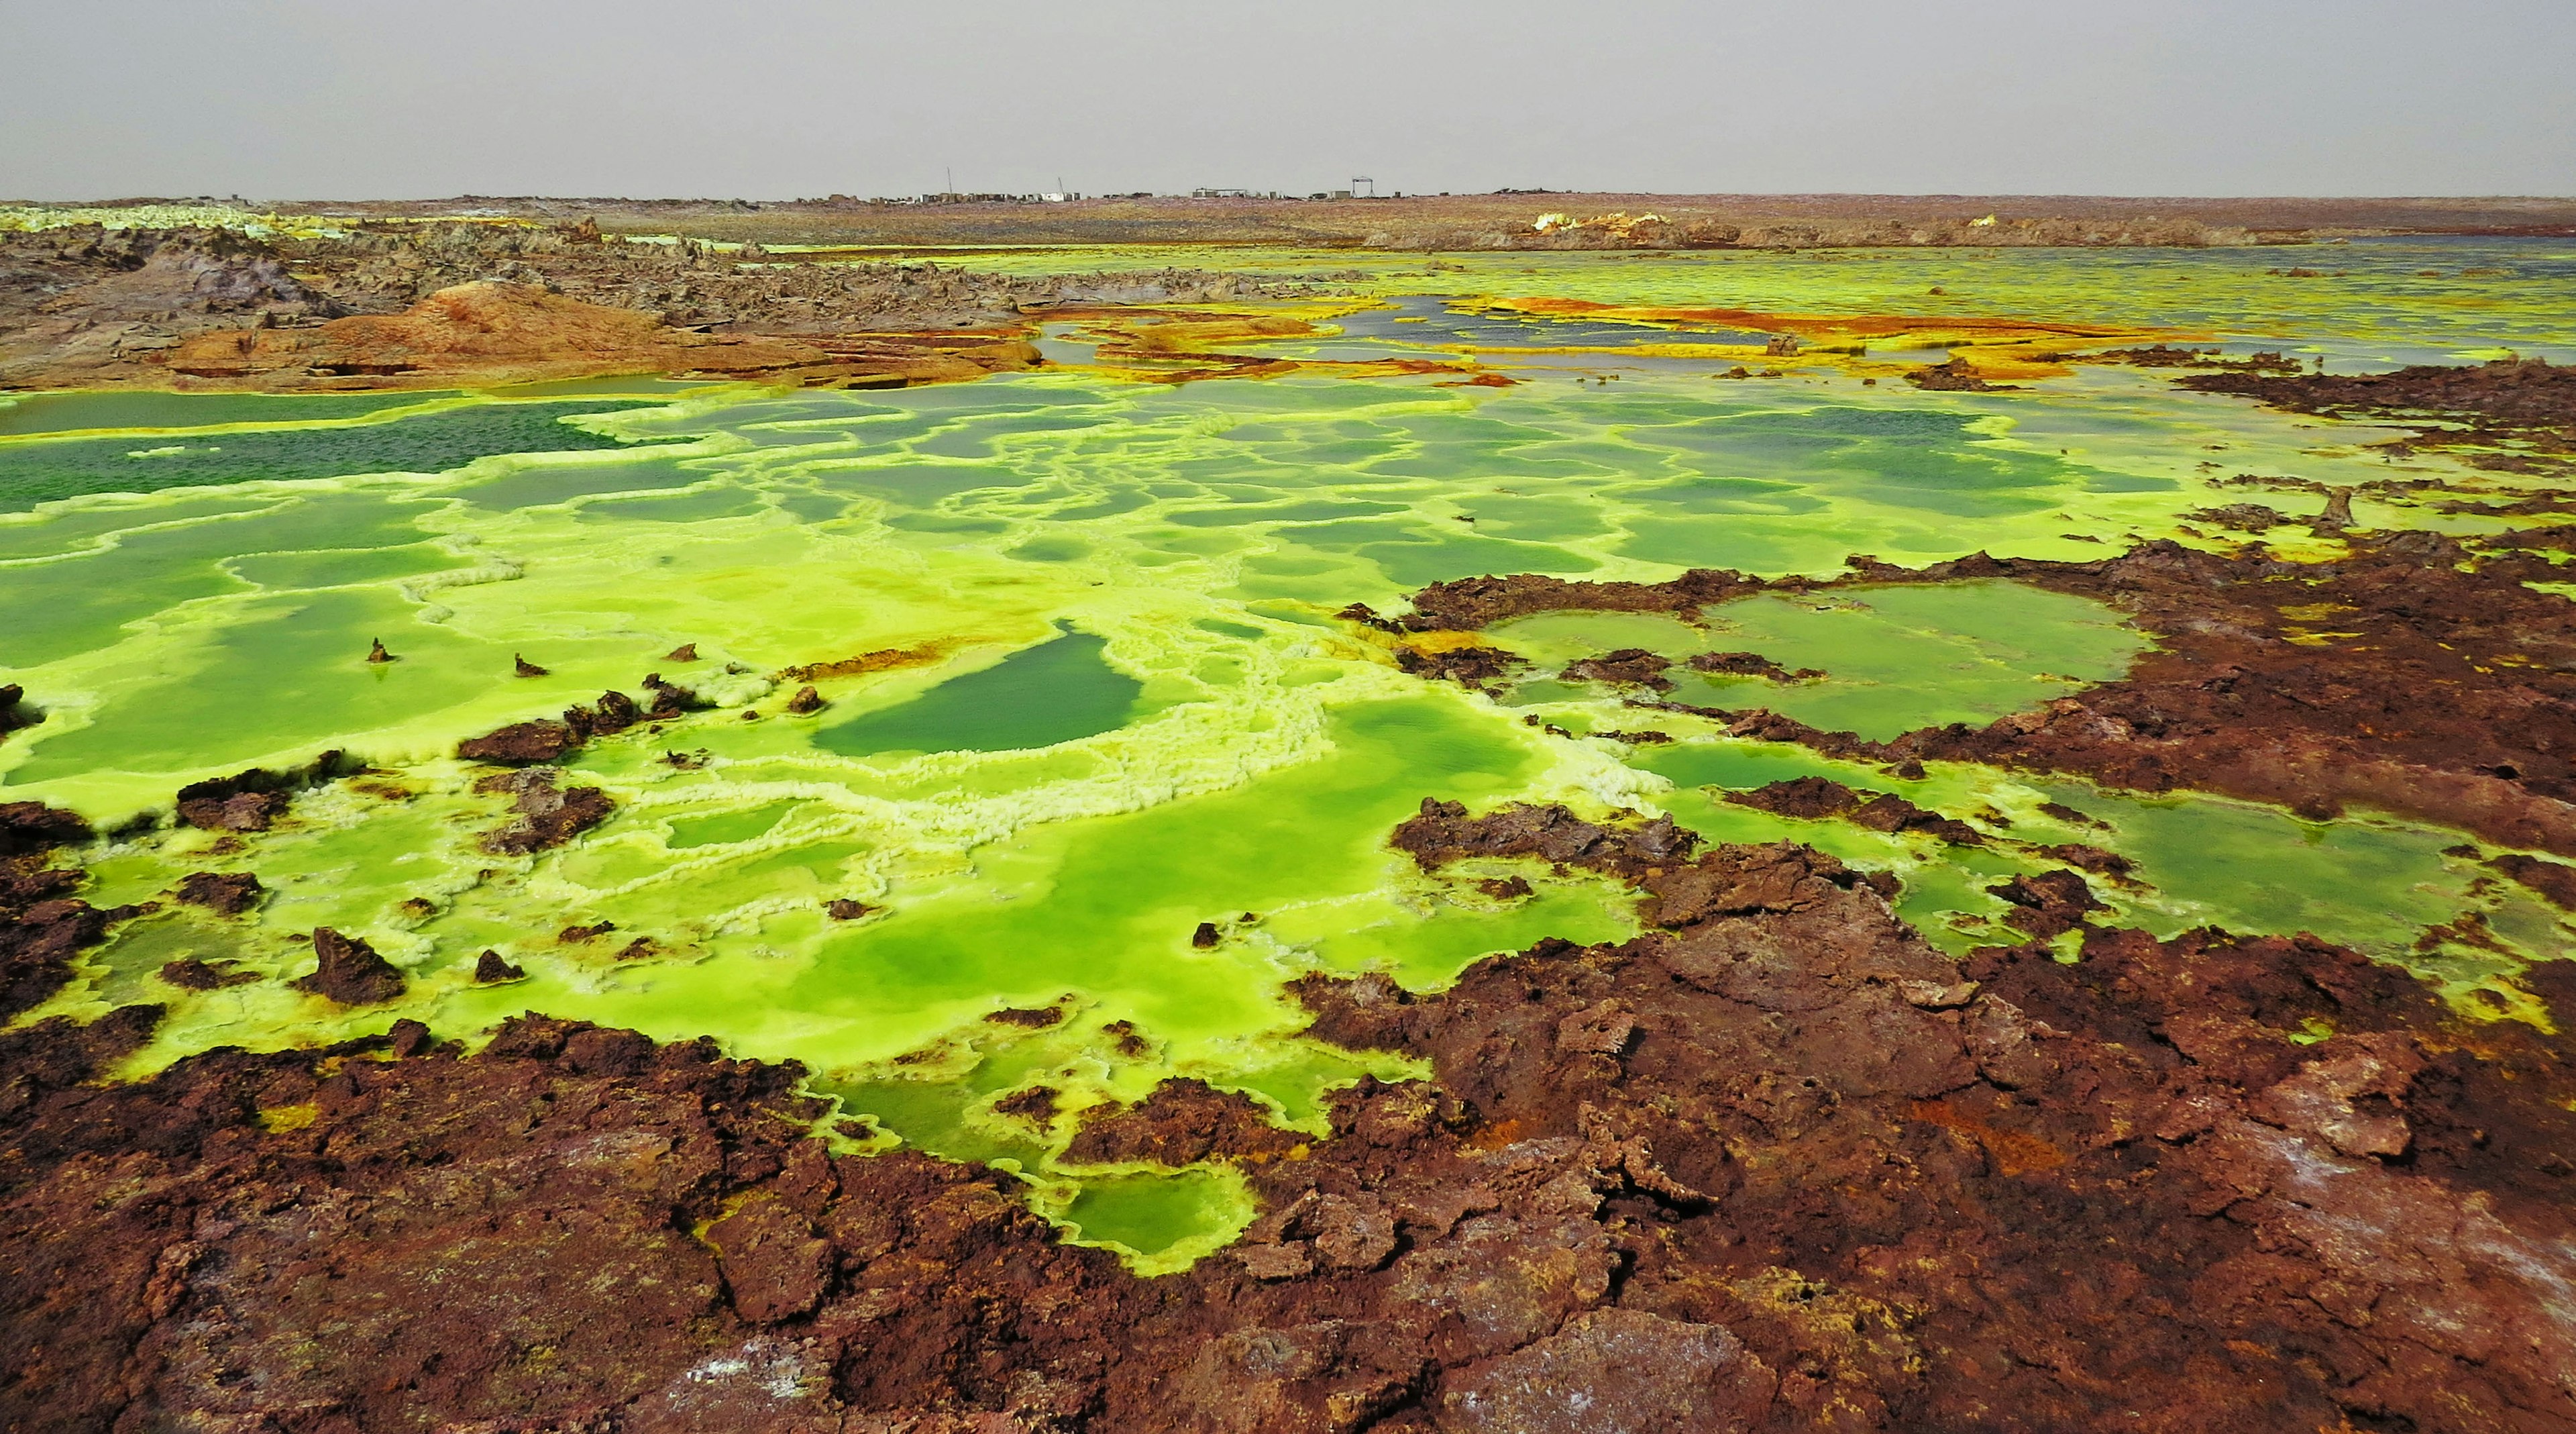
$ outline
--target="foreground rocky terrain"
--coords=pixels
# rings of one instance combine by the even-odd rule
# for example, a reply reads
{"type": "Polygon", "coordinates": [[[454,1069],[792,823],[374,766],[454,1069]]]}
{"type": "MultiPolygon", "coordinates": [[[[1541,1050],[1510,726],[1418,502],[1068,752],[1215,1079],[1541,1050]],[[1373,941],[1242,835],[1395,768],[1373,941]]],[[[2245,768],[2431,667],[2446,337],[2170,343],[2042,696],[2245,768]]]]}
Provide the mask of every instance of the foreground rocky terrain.
{"type": "MultiPolygon", "coordinates": [[[[1427,1057],[1431,1082],[1361,1085],[1337,1101],[1331,1139],[1291,1148],[1242,1101],[1178,1082],[1091,1127],[1096,1156],[1238,1160],[1267,1208],[1241,1244],[1182,1275],[1143,1281],[1100,1252],[1063,1246],[995,1174],[906,1154],[834,1157],[788,1067],[532,1015],[471,1056],[418,1024],[332,1050],[197,1055],[138,1085],[94,1083],[156,1020],[153,1007],[8,1033],[0,1122],[9,1241],[0,1277],[0,1422],[13,1429],[632,1430],[2560,1429],[2574,1427],[2576,1082],[2562,1037],[2453,1018],[2408,976],[2318,942],[2086,930],[2079,965],[2030,944],[1951,962],[1892,918],[1875,883],[1796,846],[1694,848],[1667,823],[1585,823],[1554,807],[1486,814],[1430,802],[1392,838],[1424,866],[1514,855],[1600,871],[1638,888],[1651,933],[1618,947],[1541,946],[1480,964],[1440,997],[1411,996],[1380,976],[1300,985],[1323,1040],[1427,1057]]],[[[2032,930],[2081,926],[2083,879],[2070,871],[2028,910],[2032,930]]],[[[2557,962],[2530,977],[2561,1029],[2576,1021],[2576,983],[2557,962]]]]}

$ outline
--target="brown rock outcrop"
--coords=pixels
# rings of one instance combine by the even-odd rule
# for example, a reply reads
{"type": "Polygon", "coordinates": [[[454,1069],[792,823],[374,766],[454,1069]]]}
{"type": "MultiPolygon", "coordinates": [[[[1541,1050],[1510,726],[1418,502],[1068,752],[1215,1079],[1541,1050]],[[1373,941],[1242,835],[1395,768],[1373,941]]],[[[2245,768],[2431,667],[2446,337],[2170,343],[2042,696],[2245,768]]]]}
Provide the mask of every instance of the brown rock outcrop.
{"type": "Polygon", "coordinates": [[[264,894],[264,888],[255,874],[198,872],[185,876],[174,894],[180,903],[202,907],[224,915],[239,915],[258,903],[264,894]]]}
{"type": "Polygon", "coordinates": [[[1893,793],[1860,791],[1820,776],[1779,780],[1756,789],[1724,792],[1723,799],[1730,803],[1800,818],[1838,818],[1869,829],[1890,833],[1920,832],[1957,845],[1982,845],[1986,836],[1963,822],[1919,806],[1893,793]]]}
{"type": "Polygon", "coordinates": [[[563,845],[574,837],[604,820],[614,811],[614,803],[597,787],[558,788],[560,773],[552,767],[530,767],[480,778],[472,789],[480,795],[506,794],[511,797],[512,820],[482,838],[483,849],[497,855],[525,855],[563,845]]]}
{"type": "Polygon", "coordinates": [[[398,998],[407,986],[401,971],[382,958],[367,942],[325,927],[312,932],[312,942],[318,963],[316,971],[292,983],[298,988],[345,1005],[377,1004],[398,998]]]}
{"type": "Polygon", "coordinates": [[[460,759],[510,765],[553,762],[578,747],[582,738],[569,723],[549,720],[537,720],[508,724],[484,735],[460,741],[455,752],[460,759]]]}
{"type": "MultiPolygon", "coordinates": [[[[1299,982],[1316,1038],[1426,1059],[1434,1082],[1349,1088],[1304,1156],[1240,1161],[1264,1208],[1238,1245],[1176,1276],[1139,1280],[1101,1251],[1065,1247],[1001,1176],[918,1156],[834,1157],[812,1137],[796,1070],[536,1016],[513,1021],[472,1058],[420,1031],[311,1052],[210,1051],[130,1087],[90,1082],[151,1031],[151,1008],[0,1033],[1,1203],[22,1238],[0,1270],[0,1418],[37,1428],[270,1420],[325,1406],[356,1431],[501,1421],[616,1427],[1190,1431],[1402,1429],[2080,1430],[2407,1427],[2428,1431],[2576,1428],[2576,1330],[2557,1306],[2576,1239],[2576,1082],[2561,1035],[2452,1018],[2410,976],[2314,941],[2093,932],[2074,966],[2033,945],[1944,959],[1813,852],[1718,847],[1693,866],[1774,894],[1720,903],[1617,947],[1555,943],[1479,963],[1441,995],[1411,995],[1381,976],[1299,982]]],[[[1270,1140],[1224,1092],[1170,1089],[1094,1128],[1190,1134],[1167,1155],[1226,1159],[1225,1130],[1270,1140]]],[[[1551,840],[1619,867],[1639,822],[1582,823],[1530,812],[1447,817],[1443,851],[1551,840]]],[[[2534,995],[2576,1023],[2576,978],[2535,967],[2534,995]]]]}
{"type": "Polygon", "coordinates": [[[81,870],[51,865],[56,849],[88,842],[94,833],[78,814],[31,802],[0,803],[0,1020],[5,1020],[47,1000],[72,978],[74,954],[102,939],[114,912],[102,912],[70,894],[86,880],[81,870]]]}

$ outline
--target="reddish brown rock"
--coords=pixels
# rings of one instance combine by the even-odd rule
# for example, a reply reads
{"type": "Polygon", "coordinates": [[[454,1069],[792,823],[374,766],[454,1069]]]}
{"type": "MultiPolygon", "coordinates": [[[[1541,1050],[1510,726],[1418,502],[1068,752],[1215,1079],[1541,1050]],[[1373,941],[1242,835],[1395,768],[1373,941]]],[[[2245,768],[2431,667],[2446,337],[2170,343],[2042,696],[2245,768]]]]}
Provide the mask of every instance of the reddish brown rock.
{"type": "Polygon", "coordinates": [[[1770,1414],[1779,1378],[1722,1326],[1678,1322],[1640,1311],[1612,1308],[1583,1312],[1567,1322],[1557,1333],[1462,1373],[1443,1394],[1441,1427],[1469,1434],[1594,1434],[1606,1430],[1667,1434],[1754,1427],[1770,1414]]]}
{"type": "Polygon", "coordinates": [[[800,686],[784,706],[784,711],[794,715],[810,715],[821,710],[827,705],[813,685],[800,686]]]}
{"type": "Polygon", "coordinates": [[[1829,675],[1825,670],[1810,668],[1791,670],[1762,654],[1746,651],[1698,653],[1688,659],[1686,665],[1693,670],[1710,674],[1759,676],[1777,682],[1804,681],[1821,679],[1829,675]]]}
{"type": "Polygon", "coordinates": [[[526,973],[524,969],[500,956],[497,950],[487,949],[477,957],[473,978],[477,984],[492,984],[525,979],[526,973]]]}
{"type": "Polygon", "coordinates": [[[314,972],[292,983],[298,988],[345,1005],[377,1004],[398,998],[407,987],[404,976],[364,941],[326,927],[316,929],[311,936],[318,965],[314,972]]]}
{"type": "Polygon", "coordinates": [[[0,684],[0,739],[11,732],[36,725],[42,721],[42,715],[29,708],[24,701],[24,690],[19,684],[0,684]]]}
{"type": "Polygon", "coordinates": [[[2488,866],[2544,898],[2563,911],[2576,911],[2576,866],[2517,854],[2505,854],[2487,862],[2488,866]]]}
{"type": "Polygon", "coordinates": [[[1865,793],[1823,777],[1809,776],[1773,782],[1757,789],[1723,793],[1727,802],[1794,817],[1842,819],[1882,833],[1920,832],[1957,845],[1982,845],[1986,837],[1969,825],[1921,807],[1893,793],[1865,793]]]}
{"type": "Polygon", "coordinates": [[[1673,684],[1661,674],[1672,665],[1671,660],[1642,648],[1626,648],[1579,660],[1567,666],[1559,675],[1562,680],[1603,682],[1614,685],[1641,686],[1658,692],[1671,690],[1673,684]]]}
{"type": "Polygon", "coordinates": [[[459,759],[507,765],[521,765],[553,762],[580,746],[581,737],[569,723],[549,720],[536,720],[506,725],[489,733],[460,742],[456,750],[459,759]]]}
{"type": "Polygon", "coordinates": [[[629,696],[615,689],[603,692],[593,705],[568,708],[562,720],[582,739],[622,732],[644,720],[644,710],[629,696]]]}
{"type": "Polygon", "coordinates": [[[72,978],[72,959],[79,951],[102,940],[111,916],[70,895],[85,879],[82,871],[50,865],[57,848],[89,842],[93,834],[86,821],[76,814],[34,802],[0,803],[0,1021],[44,1002],[72,978]]]}
{"type": "Polygon", "coordinates": [[[177,888],[176,898],[180,903],[202,907],[224,915],[239,915],[256,905],[264,894],[264,888],[254,873],[223,874],[200,872],[185,877],[177,888]]]}
{"type": "Polygon", "coordinates": [[[1476,646],[1424,649],[1406,646],[1395,649],[1396,662],[1402,670],[1429,680],[1451,680],[1474,691],[1489,691],[1494,684],[1510,680],[1518,671],[1528,666],[1526,660],[1511,652],[1497,648],[1476,646]]]}
{"type": "Polygon", "coordinates": [[[1165,1079],[1141,1104],[1087,1112],[1065,1158],[1079,1164],[1101,1164],[1140,1161],[1174,1167],[1188,1166],[1216,1156],[1234,1159],[1275,1157],[1301,1144],[1306,1137],[1272,1126],[1268,1110],[1241,1093],[1219,1091],[1194,1078],[1165,1079]]]}
{"type": "Polygon", "coordinates": [[[989,1023],[1033,1030],[1050,1028],[1062,1023],[1067,1015],[1062,1004],[1036,1008],[1002,1008],[986,1013],[983,1019],[989,1023]]]}
{"type": "Polygon", "coordinates": [[[253,983],[261,979],[257,973],[230,968],[228,964],[216,964],[197,958],[184,958],[165,963],[157,973],[160,980],[177,988],[194,991],[203,991],[253,983]]]}
{"type": "Polygon", "coordinates": [[[485,795],[504,794],[511,796],[512,820],[482,837],[482,849],[497,855],[523,855],[560,846],[609,817],[615,806],[602,790],[592,787],[558,788],[559,772],[551,767],[533,767],[484,777],[474,784],[474,792],[485,795]]]}

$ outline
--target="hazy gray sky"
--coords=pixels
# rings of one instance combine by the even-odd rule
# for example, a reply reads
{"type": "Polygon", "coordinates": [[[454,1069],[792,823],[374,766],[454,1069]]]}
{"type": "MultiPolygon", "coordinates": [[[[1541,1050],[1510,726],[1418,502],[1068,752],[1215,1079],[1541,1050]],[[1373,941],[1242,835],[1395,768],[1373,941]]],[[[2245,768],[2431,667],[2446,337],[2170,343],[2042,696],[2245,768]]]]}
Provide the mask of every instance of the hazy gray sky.
{"type": "Polygon", "coordinates": [[[954,183],[971,190],[1174,191],[1207,184],[1305,192],[1372,175],[1384,189],[1470,192],[1509,186],[1641,191],[2375,195],[2576,194],[2576,0],[1309,0],[1258,4],[1208,0],[757,0],[0,0],[0,196],[53,198],[240,193],[252,197],[436,197],[463,193],[739,197],[917,193],[954,183]]]}

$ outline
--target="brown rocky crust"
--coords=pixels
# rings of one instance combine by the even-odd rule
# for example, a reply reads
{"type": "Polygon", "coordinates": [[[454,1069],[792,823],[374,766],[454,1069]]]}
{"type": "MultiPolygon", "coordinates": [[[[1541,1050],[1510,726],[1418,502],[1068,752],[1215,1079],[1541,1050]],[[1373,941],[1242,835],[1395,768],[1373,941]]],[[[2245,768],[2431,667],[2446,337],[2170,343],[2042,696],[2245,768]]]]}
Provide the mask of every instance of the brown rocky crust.
{"type": "MultiPolygon", "coordinates": [[[[2157,792],[2189,787],[2278,804],[2317,819],[2359,804],[2468,830],[2501,845],[2576,855],[2576,603],[2524,586],[2523,557],[2491,546],[2482,556],[2437,533],[2353,534],[2348,557],[2313,563],[2279,561],[2258,547],[2227,555],[2154,540],[2118,557],[2084,564],[1975,556],[1910,570],[1855,554],[1851,575],[1825,587],[2004,577],[2109,603],[2157,641],[2123,677],[1976,728],[1960,724],[1879,741],[1823,731],[1765,710],[1699,708],[1635,700],[1717,718],[1735,735],[1803,743],[1831,755],[1894,765],[1934,758],[2078,774],[2110,786],[2157,792]]],[[[1714,586],[1750,591],[1761,584],[1729,574],[1693,573],[1655,588],[1526,577],[1471,579],[1424,589],[1422,626],[1467,626],[1551,608],[1691,611],[1714,586]]],[[[1795,591],[1818,586],[1793,579],[1773,586],[1795,591]]]]}
{"type": "Polygon", "coordinates": [[[1086,1114],[1063,1159],[1075,1164],[1146,1163],[1179,1168],[1217,1157],[1233,1160],[1265,1160],[1279,1157],[1304,1144],[1309,1137],[1273,1126],[1269,1110],[1239,1092],[1216,1090],[1198,1079],[1176,1078],[1164,1080],[1143,1101],[1131,1106],[1096,1108],[1086,1114]]]}
{"type": "Polygon", "coordinates": [[[699,660],[696,648],[696,643],[683,643],[665,656],[664,661],[682,663],[694,662],[699,660]]]}
{"type": "MultiPolygon", "coordinates": [[[[1263,1207],[1239,1244],[1178,1275],[1139,1280],[1102,1252],[1063,1246],[1004,1177],[915,1155],[831,1156],[793,1068],[531,1016],[468,1058],[419,1029],[313,1052],[207,1052],[133,1086],[89,1082],[150,1033],[151,1008],[0,1033],[1,1201],[19,1239],[0,1268],[0,1419],[71,1431],[330,1417],[352,1431],[473,1427],[1051,1431],[2418,1429],[2576,1428],[2576,1336],[2556,1293],[2571,1276],[2576,1082],[2560,1035],[2454,1018],[2413,978],[2316,941],[2094,932],[2071,967],[2034,945],[1946,960],[1817,854],[1790,847],[1713,849],[1738,899],[1661,906],[1659,929],[1616,947],[1552,943],[1478,964],[1442,995],[1410,995],[1382,976],[1298,982],[1318,1039],[1425,1059],[1432,1083],[1363,1083],[1333,1098],[1330,1139],[1237,1160],[1263,1207]]],[[[1278,1140],[1239,1097],[1181,1081],[1086,1125],[1104,1155],[1225,1158],[1229,1139],[1278,1140]]],[[[1440,810],[1417,847],[1476,852],[1539,832],[1623,868],[1640,823],[1440,810]]],[[[2528,979],[2564,1029],[2576,1019],[2576,982],[2549,962],[2528,979]]]]}
{"type": "Polygon", "coordinates": [[[227,777],[204,780],[181,787],[176,795],[176,815],[183,824],[203,829],[236,832],[264,831],[288,811],[295,793],[354,770],[339,751],[325,752],[307,767],[280,772],[254,767],[227,777]]]}
{"type": "Polygon", "coordinates": [[[325,927],[312,932],[312,943],[318,963],[316,971],[292,983],[298,988],[344,1005],[376,1004],[397,999],[407,987],[402,973],[377,953],[367,942],[325,927]]]}
{"type": "Polygon", "coordinates": [[[521,678],[536,678],[550,675],[550,670],[528,661],[522,656],[514,654],[513,660],[514,676],[521,678]]]}
{"type": "Polygon", "coordinates": [[[826,913],[831,919],[841,921],[856,920],[873,913],[878,908],[847,898],[836,898],[826,903],[826,913]]]}
{"type": "Polygon", "coordinates": [[[783,710],[792,715],[810,715],[823,709],[827,704],[813,685],[803,685],[797,690],[784,705],[783,710]]]}
{"type": "Polygon", "coordinates": [[[233,968],[227,963],[211,963],[200,958],[182,958],[164,964],[157,973],[158,979],[172,986],[189,991],[203,991],[254,983],[261,979],[258,973],[233,968]]]}
{"type": "Polygon", "coordinates": [[[107,924],[119,913],[100,911],[70,894],[86,880],[81,870],[50,865],[56,848],[86,843],[94,836],[86,820],[74,813],[30,801],[0,804],[0,1020],[9,1019],[49,998],[72,978],[72,956],[103,938],[107,924]]]}
{"type": "Polygon", "coordinates": [[[2228,357],[2216,348],[2201,350],[2165,344],[2138,347],[2100,350],[2082,356],[2086,362],[2125,364],[2138,367],[2187,367],[2259,373],[2265,372],[2300,373],[2304,365],[2276,351],[2265,351],[2241,357],[2228,357]]]}
{"type": "Polygon", "coordinates": [[[1051,1028],[1060,1024],[1066,1019],[1065,1007],[1059,1004],[1042,1007],[1026,1008],[1005,1007],[987,1013],[983,1018],[988,1023],[1031,1030],[1051,1028]]]}
{"type": "Polygon", "coordinates": [[[571,707],[563,715],[563,721],[581,739],[615,734],[645,721],[644,711],[631,697],[614,689],[603,692],[593,705],[571,707]]]}
{"type": "Polygon", "coordinates": [[[2504,359],[2468,366],[2419,365],[2378,374],[2272,374],[2242,371],[2187,375],[2174,382],[2194,391],[2248,396],[2276,408],[2402,425],[2417,430],[2411,445],[2506,452],[2465,452],[2460,455],[2471,464],[2508,470],[2564,473],[2576,465],[2576,365],[2553,365],[2545,359],[2504,359]]]}
{"type": "Polygon", "coordinates": [[[559,770],[549,767],[532,767],[485,776],[474,783],[473,792],[483,795],[505,794],[511,797],[512,820],[483,836],[482,849],[497,855],[525,855],[559,846],[604,820],[614,811],[613,802],[597,787],[558,788],[559,770]]]}
{"type": "Polygon", "coordinates": [[[537,720],[508,724],[491,732],[459,742],[456,752],[459,759],[505,765],[519,765],[554,762],[579,746],[582,738],[569,723],[550,720],[537,720]]]}
{"type": "Polygon", "coordinates": [[[1477,646],[1422,649],[1402,645],[1394,650],[1396,662],[1403,671],[1432,680],[1451,680],[1474,691],[1489,692],[1493,684],[1510,680],[1517,671],[1528,666],[1525,659],[1504,649],[1477,646]]]}
{"type": "Polygon", "coordinates": [[[2087,881],[2078,873],[2064,868],[2016,876],[1988,888],[1989,893],[2003,899],[2014,908],[2003,920],[2035,939],[2047,940],[2080,927],[2090,929],[2089,913],[2111,909],[2095,897],[2087,881]]]}
{"type": "Polygon", "coordinates": [[[1842,819],[1869,829],[1888,833],[1919,832],[1959,845],[1982,845],[1986,836],[1965,823],[1921,807],[1894,793],[1863,792],[1816,775],[1773,782],[1757,789],[1724,793],[1727,802],[1794,817],[1842,819]]]}
{"type": "Polygon", "coordinates": [[[657,673],[647,673],[640,684],[653,695],[653,701],[645,716],[649,718],[666,718],[713,705],[700,699],[692,689],[668,682],[657,673]]]}
{"type": "Polygon", "coordinates": [[[23,686],[14,684],[0,684],[0,738],[4,738],[11,732],[39,724],[43,720],[42,715],[25,704],[23,686]]]}
{"type": "Polygon", "coordinates": [[[1909,371],[1904,375],[1904,381],[1915,388],[1931,391],[2003,392],[2017,391],[2017,386],[1992,384],[1963,358],[1955,354],[1943,363],[1923,366],[1909,371]]]}
{"type": "Polygon", "coordinates": [[[1672,665],[1671,660],[1642,648],[1626,648],[1575,661],[1559,673],[1561,680],[1599,682],[1615,685],[1637,686],[1660,692],[1671,691],[1673,683],[1661,675],[1672,665]]]}
{"type": "Polygon", "coordinates": [[[198,906],[229,916],[241,914],[257,904],[264,894],[264,888],[255,874],[197,872],[184,877],[175,891],[175,899],[183,904],[198,906]]]}
{"type": "Polygon", "coordinates": [[[1669,612],[1691,620],[1704,605],[1763,590],[1764,582],[1730,570],[1692,569],[1676,579],[1660,584],[1573,581],[1533,574],[1468,578],[1431,584],[1414,594],[1411,614],[1390,620],[1406,631],[1477,630],[1516,616],[1567,609],[1610,611],[1669,612]]]}
{"type": "Polygon", "coordinates": [[[495,949],[487,949],[478,956],[473,975],[474,981],[479,984],[494,984],[524,979],[526,975],[524,968],[505,959],[495,949]]]}
{"type": "Polygon", "coordinates": [[[1684,664],[1694,671],[1713,674],[1760,676],[1776,682],[1805,681],[1825,678],[1829,675],[1825,670],[1812,668],[1786,669],[1774,660],[1758,653],[1739,651],[1695,654],[1684,664]]]}
{"type": "Polygon", "coordinates": [[[2576,911],[2576,866],[2518,854],[2506,854],[2493,859],[2486,864],[2509,879],[2540,895],[2551,904],[2564,911],[2576,911]]]}

